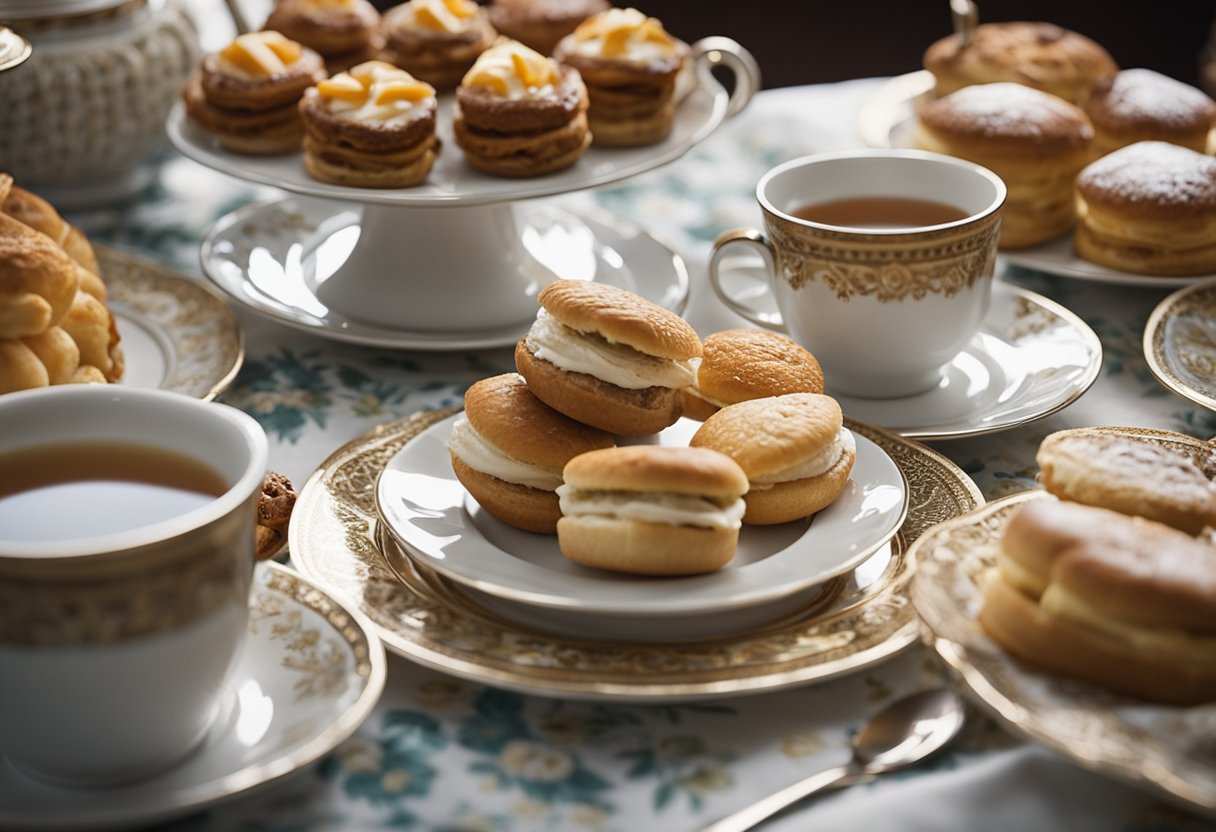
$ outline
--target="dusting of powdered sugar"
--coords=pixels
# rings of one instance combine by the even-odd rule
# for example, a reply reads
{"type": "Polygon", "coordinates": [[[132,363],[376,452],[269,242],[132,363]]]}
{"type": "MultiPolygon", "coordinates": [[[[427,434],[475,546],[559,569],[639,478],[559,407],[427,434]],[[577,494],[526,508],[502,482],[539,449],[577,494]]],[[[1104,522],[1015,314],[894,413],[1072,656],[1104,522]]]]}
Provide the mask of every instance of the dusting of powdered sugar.
{"type": "Polygon", "coordinates": [[[1094,103],[1097,113],[1106,112],[1115,120],[1146,124],[1154,123],[1177,128],[1185,128],[1210,122],[1216,117],[1216,104],[1200,90],[1149,69],[1128,69],[1117,74],[1109,83],[1109,90],[1100,86],[1094,103]]]}
{"type": "Polygon", "coordinates": [[[925,107],[925,121],[943,126],[956,126],[985,137],[1055,137],[1075,134],[1082,141],[1093,135],[1088,120],[1078,108],[1058,97],[1024,85],[1010,82],[1001,82],[965,87],[925,107]]]}
{"type": "Polygon", "coordinates": [[[1109,198],[1129,204],[1208,207],[1216,206],[1216,158],[1171,143],[1148,141],[1127,146],[1093,162],[1080,173],[1077,183],[1087,197],[1092,193],[1105,195],[1109,198]]]}

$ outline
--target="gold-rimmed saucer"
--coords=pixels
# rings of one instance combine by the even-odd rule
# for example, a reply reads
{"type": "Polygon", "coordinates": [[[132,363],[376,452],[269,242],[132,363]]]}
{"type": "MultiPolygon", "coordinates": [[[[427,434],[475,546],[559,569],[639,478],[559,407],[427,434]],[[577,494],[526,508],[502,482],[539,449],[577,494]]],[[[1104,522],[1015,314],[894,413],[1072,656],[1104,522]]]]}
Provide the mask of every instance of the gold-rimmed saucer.
{"type": "MultiPolygon", "coordinates": [[[[993,566],[1005,522],[1020,505],[1035,499],[1055,499],[1039,490],[1009,496],[931,530],[911,547],[917,570],[911,589],[912,600],[926,627],[926,638],[942,658],[957,671],[970,691],[1012,730],[1099,773],[1156,791],[1207,813],[1216,813],[1216,759],[1211,755],[1212,707],[1185,708],[1157,706],[1109,693],[1095,686],[1033,670],[1008,655],[985,635],[976,620],[982,602],[982,578],[993,566]]],[[[1114,427],[1077,429],[1081,432],[1131,437],[1177,450],[1198,460],[1206,460],[1211,447],[1201,440],[1164,431],[1114,427]]]]}
{"type": "Polygon", "coordinates": [[[1216,280],[1208,280],[1172,293],[1157,305],[1147,321],[1143,338],[1143,350],[1149,369],[1163,386],[1207,409],[1216,411],[1216,280]]]}
{"type": "Polygon", "coordinates": [[[680,645],[592,642],[541,634],[494,615],[454,587],[402,557],[392,559],[400,575],[389,566],[382,545],[375,498],[376,480],[387,461],[414,437],[456,411],[447,408],[384,425],[336,450],[301,489],[289,535],[294,563],[308,575],[350,601],[372,620],[388,649],[414,661],[454,675],[523,692],[576,698],[645,701],[687,700],[753,693],[824,680],[857,670],[891,656],[916,640],[919,626],[905,591],[910,574],[906,547],[930,526],[969,511],[984,502],[977,488],[963,472],[944,457],[916,443],[858,423],[848,426],[881,446],[908,478],[911,509],[886,559],[857,569],[824,613],[821,598],[811,599],[804,610],[763,628],[724,639],[680,645]]]}

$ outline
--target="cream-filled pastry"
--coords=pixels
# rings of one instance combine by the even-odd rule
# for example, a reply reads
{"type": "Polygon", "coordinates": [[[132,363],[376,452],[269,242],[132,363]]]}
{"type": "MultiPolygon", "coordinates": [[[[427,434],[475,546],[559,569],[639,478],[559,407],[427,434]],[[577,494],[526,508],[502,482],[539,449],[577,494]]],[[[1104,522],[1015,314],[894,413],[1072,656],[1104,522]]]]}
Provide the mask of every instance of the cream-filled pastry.
{"type": "Polygon", "coordinates": [[[661,141],[670,131],[674,120],[676,80],[687,58],[688,46],[667,33],[660,21],[631,8],[612,8],[581,23],[573,33],[562,39],[554,50],[554,58],[564,65],[578,69],[587,87],[590,100],[589,119],[592,134],[597,144],[611,146],[641,146],[661,141]]]}
{"type": "Polygon", "coordinates": [[[201,129],[214,136],[227,149],[241,153],[267,155],[290,152],[299,148],[304,133],[297,104],[306,90],[326,77],[323,60],[319,54],[272,30],[241,35],[221,51],[205,56],[199,68],[187,82],[182,94],[188,118],[201,129]]]}
{"type": "Polygon", "coordinates": [[[724,455],[707,449],[636,445],[589,452],[572,459],[564,468],[565,484],[558,489],[562,516],[556,527],[560,549],[566,557],[581,564],[614,571],[656,575],[683,575],[713,571],[734,557],[744,506],[741,496],[747,491],[747,478],[737,464],[724,455]]]}
{"type": "Polygon", "coordinates": [[[752,329],[733,329],[712,334],[703,341],[703,356],[697,365],[695,385],[683,388],[684,416],[704,420],[722,407],[744,401],[799,392],[822,393],[824,389],[824,377],[818,361],[811,353],[788,337],[771,331],[752,329]]]}
{"type": "Polygon", "coordinates": [[[381,188],[408,187],[424,181],[440,151],[440,144],[435,134],[437,105],[435,88],[390,64],[378,60],[359,65],[311,88],[299,105],[306,129],[304,164],[308,173],[316,179],[337,184],[381,188]]]}
{"type": "Polygon", "coordinates": [[[544,55],[549,55],[560,40],[572,32],[586,19],[609,8],[608,0],[493,0],[487,10],[495,30],[504,36],[517,40],[544,55]]]}
{"type": "Polygon", "coordinates": [[[453,124],[456,139],[470,165],[489,174],[510,177],[529,177],[566,169],[578,161],[592,141],[586,117],[588,102],[586,89],[577,71],[558,64],[515,41],[501,40],[481,55],[457,88],[453,124]]]}
{"type": "Polygon", "coordinates": [[[481,53],[493,44],[496,34],[484,9],[471,0],[411,0],[389,10],[384,16],[381,29],[385,44],[384,55],[386,59],[442,91],[453,90],[481,53]]]}
{"type": "Polygon", "coordinates": [[[288,38],[314,50],[325,59],[327,69],[332,75],[377,57],[383,45],[379,34],[380,14],[368,0],[278,0],[262,29],[278,31],[288,38]]]}
{"type": "Polygon", "coordinates": [[[537,295],[542,308],[530,332],[516,345],[515,364],[535,395],[555,409],[579,421],[616,434],[631,435],[653,434],[674,423],[681,416],[681,390],[695,378],[690,361],[702,352],[696,331],[677,315],[633,293],[605,284],[570,280],[553,282],[537,295]]]}
{"type": "Polygon", "coordinates": [[[465,418],[454,423],[448,442],[453,469],[461,483],[486,511],[510,525],[529,531],[552,534],[561,515],[556,489],[563,483],[562,470],[570,460],[584,452],[611,447],[614,439],[608,434],[579,423],[549,408],[532,394],[521,376],[511,373],[485,379],[472,385],[465,395],[465,418]]]}
{"type": "Polygon", "coordinates": [[[750,480],[744,523],[762,525],[781,523],[809,516],[832,504],[847,483],[856,457],[856,440],[845,426],[839,404],[828,395],[797,393],[746,401],[725,407],[710,416],[690,440],[690,445],[718,450],[737,462],[750,480]]]}

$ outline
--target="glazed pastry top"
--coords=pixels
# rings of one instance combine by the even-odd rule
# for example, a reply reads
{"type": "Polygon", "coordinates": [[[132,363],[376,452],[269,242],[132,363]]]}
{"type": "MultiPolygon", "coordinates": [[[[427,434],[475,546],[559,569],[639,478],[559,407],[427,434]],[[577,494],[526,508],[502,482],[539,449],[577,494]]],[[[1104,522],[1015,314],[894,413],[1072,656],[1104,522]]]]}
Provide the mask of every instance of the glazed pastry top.
{"type": "Polygon", "coordinates": [[[462,86],[484,88],[499,96],[511,100],[555,97],[560,82],[558,68],[554,61],[515,41],[503,39],[481,54],[462,81],[462,86]]]}
{"type": "Polygon", "coordinates": [[[394,25],[400,28],[413,31],[453,34],[464,32],[474,25],[480,13],[480,7],[470,0],[410,0],[393,19],[394,25]]]}
{"type": "Polygon", "coordinates": [[[354,67],[348,72],[340,73],[318,84],[316,88],[318,96],[326,110],[336,118],[363,123],[376,123],[390,126],[407,122],[421,114],[431,111],[436,106],[435,89],[430,85],[416,79],[407,72],[383,61],[369,61],[354,67]]]}
{"type": "Polygon", "coordinates": [[[219,52],[215,66],[220,73],[243,80],[259,80],[270,79],[291,73],[304,54],[303,46],[274,31],[261,31],[241,35],[219,52]]]}
{"type": "Polygon", "coordinates": [[[573,43],[569,46],[571,53],[585,57],[607,58],[641,64],[668,57],[678,50],[677,41],[666,31],[658,20],[632,8],[613,8],[588,19],[578,26],[572,36],[573,43]]]}

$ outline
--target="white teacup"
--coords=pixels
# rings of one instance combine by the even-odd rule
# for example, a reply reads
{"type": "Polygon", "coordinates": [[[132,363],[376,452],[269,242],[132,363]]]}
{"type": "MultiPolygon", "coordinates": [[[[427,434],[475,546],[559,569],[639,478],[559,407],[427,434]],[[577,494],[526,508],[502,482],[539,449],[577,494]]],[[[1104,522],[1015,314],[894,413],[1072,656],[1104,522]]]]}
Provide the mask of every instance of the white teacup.
{"type": "Polygon", "coordinates": [[[829,391],[861,397],[884,398],[909,396],[929,390],[940,381],[944,368],[976,334],[988,309],[1005,186],[993,172],[969,162],[921,151],[868,149],[803,157],[775,167],[760,180],[756,192],[766,230],[740,229],[724,233],[715,242],[709,266],[710,283],[722,301],[735,312],[762,326],[783,330],[807,347],[823,366],[829,391]],[[837,225],[800,218],[793,213],[806,206],[860,199],[920,199],[956,208],[961,218],[931,224],[837,225]],[[760,253],[780,318],[766,314],[723,287],[722,262],[733,250],[745,246],[760,253]]]}
{"type": "Polygon", "coordinates": [[[50,523],[22,503],[0,515],[0,754],[28,773],[50,780],[99,785],[135,779],[159,771],[188,754],[202,739],[221,708],[225,685],[247,631],[249,593],[253,575],[256,506],[267,463],[267,438],[258,423],[236,409],[167,392],[103,385],[74,385],[0,395],[0,494],[10,493],[19,477],[18,498],[37,495],[12,460],[44,459],[47,464],[28,468],[47,471],[86,458],[85,447],[109,449],[98,467],[171,450],[208,465],[210,491],[190,495],[192,508],[181,510],[172,500],[132,499],[130,489],[108,501],[113,507],[86,522],[76,514],[81,501],[61,497],[37,504],[54,512],[50,523]]]}

